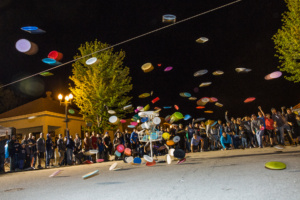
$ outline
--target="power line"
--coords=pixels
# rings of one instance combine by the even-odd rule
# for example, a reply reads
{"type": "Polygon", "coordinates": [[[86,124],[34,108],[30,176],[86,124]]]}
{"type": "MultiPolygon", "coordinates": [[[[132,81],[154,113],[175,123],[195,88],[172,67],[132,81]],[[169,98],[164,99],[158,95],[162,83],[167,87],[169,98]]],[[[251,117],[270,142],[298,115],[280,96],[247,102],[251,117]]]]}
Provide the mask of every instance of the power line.
{"type": "Polygon", "coordinates": [[[14,84],[30,78],[41,74],[41,73],[50,71],[55,69],[66,65],[72,63],[76,61],[92,55],[93,54],[101,52],[109,49],[126,43],[131,41],[151,34],[176,25],[190,20],[195,18],[212,12],[229,6],[239,2],[243,0],[238,0],[233,2],[232,2],[215,8],[198,14],[190,17],[168,25],[162,27],[145,33],[129,39],[118,43],[100,50],[89,54],[67,62],[61,64],[43,71],[36,73],[31,75],[12,82],[4,85],[0,86],[0,88],[3,88],[7,86],[12,85],[14,84]]]}

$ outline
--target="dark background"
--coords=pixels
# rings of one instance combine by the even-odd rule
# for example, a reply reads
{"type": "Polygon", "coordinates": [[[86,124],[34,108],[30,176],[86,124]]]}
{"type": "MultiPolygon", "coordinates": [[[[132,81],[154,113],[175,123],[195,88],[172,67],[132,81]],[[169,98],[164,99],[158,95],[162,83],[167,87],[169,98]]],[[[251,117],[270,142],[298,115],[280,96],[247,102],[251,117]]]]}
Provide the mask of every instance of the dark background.
{"type": "MultiPolygon", "coordinates": [[[[134,106],[150,104],[152,109],[156,106],[160,107],[178,105],[182,114],[191,114],[194,118],[203,117],[216,119],[223,118],[224,113],[227,109],[231,116],[241,116],[257,112],[257,106],[261,105],[266,112],[270,112],[270,107],[293,106],[299,103],[299,85],[285,80],[283,76],[278,79],[266,81],[264,77],[273,71],[277,71],[278,59],[274,56],[275,52],[272,37],[281,26],[281,14],[287,9],[283,0],[244,0],[233,5],[187,21],[116,47],[116,51],[121,49],[126,52],[125,65],[129,67],[132,78],[133,88],[131,93],[133,97],[132,102],[134,106]],[[217,97],[224,107],[220,108],[211,103],[207,104],[207,109],[213,110],[215,114],[206,114],[201,110],[196,110],[196,102],[179,96],[179,92],[189,92],[197,98],[206,97],[217,97]],[[151,62],[155,68],[151,73],[144,73],[140,67],[147,62],[151,62]],[[200,88],[198,93],[194,93],[193,89],[201,83],[211,80],[212,86],[200,88]],[[206,68],[210,73],[200,77],[193,77],[194,72],[206,68]],[[238,74],[234,69],[238,67],[249,68],[253,71],[245,74],[238,74]],[[154,91],[153,97],[142,99],[137,98],[141,93],[154,91]],[[206,37],[210,40],[202,45],[194,41],[200,37],[206,37]],[[225,72],[223,76],[212,76],[214,70],[221,70],[225,72]],[[248,97],[256,97],[255,101],[246,105],[243,101],[248,97]],[[153,105],[150,101],[158,96],[161,100],[153,105]],[[169,72],[162,71],[168,66],[173,66],[173,70],[169,72]],[[156,67],[160,62],[162,67],[156,67]]],[[[151,1],[141,0],[111,0],[107,1],[97,0],[54,0],[50,1],[32,0],[2,0],[0,4],[0,65],[1,83],[6,84],[25,76],[45,70],[52,67],[41,62],[51,50],[56,50],[64,54],[63,62],[71,61],[78,52],[78,47],[85,42],[98,40],[112,45],[166,25],[162,21],[162,14],[175,14],[178,21],[231,2],[227,0],[190,0],[186,1],[156,0],[151,1]],[[36,43],[39,47],[39,52],[33,56],[22,54],[15,49],[15,44],[21,37],[36,43]],[[24,32],[19,28],[30,25],[37,26],[48,33],[35,35],[24,32]]],[[[51,71],[55,75],[48,77],[37,76],[29,80],[7,87],[13,90],[23,98],[23,104],[34,99],[45,96],[45,91],[51,90],[55,99],[59,93],[69,94],[68,86],[71,82],[68,77],[72,74],[72,64],[51,71]]],[[[161,117],[174,113],[175,108],[161,111],[161,117]]]]}

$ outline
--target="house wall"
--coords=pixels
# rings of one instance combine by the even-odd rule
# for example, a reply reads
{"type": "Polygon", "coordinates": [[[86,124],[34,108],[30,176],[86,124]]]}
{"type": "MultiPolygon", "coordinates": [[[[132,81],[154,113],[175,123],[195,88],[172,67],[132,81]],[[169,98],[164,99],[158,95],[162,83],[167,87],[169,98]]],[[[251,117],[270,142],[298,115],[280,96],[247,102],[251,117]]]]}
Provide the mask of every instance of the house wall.
{"type": "MultiPolygon", "coordinates": [[[[35,118],[29,119],[27,118],[31,116],[22,116],[4,119],[0,119],[0,125],[4,126],[5,127],[15,127],[16,129],[17,134],[19,137],[23,137],[25,133],[27,136],[29,132],[35,132],[44,132],[42,133],[54,132],[55,136],[56,136],[60,133],[65,134],[66,123],[64,122],[65,116],[60,114],[40,113],[38,114],[37,114],[35,118]],[[22,134],[21,136],[19,135],[22,134]]],[[[68,127],[72,136],[75,136],[76,133],[81,133],[81,126],[85,126],[85,122],[81,119],[82,118],[69,116],[69,118],[68,127]]],[[[46,137],[46,134],[44,134],[44,137],[46,137]]]]}

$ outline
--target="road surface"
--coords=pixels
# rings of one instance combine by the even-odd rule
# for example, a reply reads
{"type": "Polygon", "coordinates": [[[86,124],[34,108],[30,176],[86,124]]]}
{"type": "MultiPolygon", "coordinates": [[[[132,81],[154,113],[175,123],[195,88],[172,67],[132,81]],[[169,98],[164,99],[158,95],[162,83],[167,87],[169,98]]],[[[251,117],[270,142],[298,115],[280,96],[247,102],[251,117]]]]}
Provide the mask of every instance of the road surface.
{"type": "MultiPolygon", "coordinates": [[[[159,163],[151,168],[144,165],[136,166],[119,161],[117,166],[123,168],[118,171],[109,171],[109,167],[113,162],[100,163],[59,168],[63,170],[58,176],[49,179],[49,175],[58,170],[58,168],[20,172],[8,173],[0,176],[0,199],[4,200],[8,199],[13,200],[32,200],[39,199],[43,200],[74,199],[104,199],[108,200],[112,199],[117,200],[151,199],[155,200],[162,199],[205,199],[209,200],[220,199],[224,200],[228,199],[233,200],[245,199],[258,200],[280,200],[300,200],[300,147],[287,147],[281,151],[274,148],[254,149],[222,151],[216,151],[188,154],[186,163],[179,164],[175,160],[169,165],[166,163],[159,163]],[[269,170],[264,167],[265,163],[270,161],[280,161],[286,163],[287,168],[283,170],[269,170]],[[95,170],[99,170],[100,174],[84,181],[81,176],[95,170]]],[[[164,159],[163,156],[158,159],[164,159]]]]}

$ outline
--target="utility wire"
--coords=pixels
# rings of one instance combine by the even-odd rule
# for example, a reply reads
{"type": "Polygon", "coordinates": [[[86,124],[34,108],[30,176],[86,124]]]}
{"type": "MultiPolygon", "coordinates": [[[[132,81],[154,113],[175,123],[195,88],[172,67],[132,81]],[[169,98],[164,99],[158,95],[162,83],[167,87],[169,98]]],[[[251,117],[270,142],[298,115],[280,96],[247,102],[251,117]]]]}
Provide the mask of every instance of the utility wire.
{"type": "Polygon", "coordinates": [[[140,38],[151,34],[176,25],[190,20],[195,18],[212,12],[229,6],[242,1],[243,0],[238,0],[233,2],[232,2],[215,8],[198,14],[190,17],[168,25],[162,27],[145,33],[129,39],[118,43],[100,50],[86,55],[78,58],[61,64],[43,71],[36,73],[31,75],[12,82],[4,85],[1,85],[0,88],[3,88],[7,86],[12,85],[14,84],[30,78],[41,74],[41,73],[50,71],[55,69],[66,65],[77,61],[90,56],[93,54],[101,52],[126,43],[140,38]]]}

